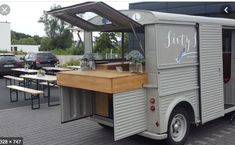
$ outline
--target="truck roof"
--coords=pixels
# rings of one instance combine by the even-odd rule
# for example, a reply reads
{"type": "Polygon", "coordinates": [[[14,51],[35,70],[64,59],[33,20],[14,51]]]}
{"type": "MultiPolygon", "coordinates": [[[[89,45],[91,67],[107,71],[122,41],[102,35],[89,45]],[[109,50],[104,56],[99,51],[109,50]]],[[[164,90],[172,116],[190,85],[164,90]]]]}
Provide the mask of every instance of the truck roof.
{"type": "Polygon", "coordinates": [[[141,10],[123,10],[119,11],[102,2],[87,2],[67,7],[57,9],[46,12],[52,15],[72,24],[73,25],[83,29],[87,31],[101,31],[106,32],[110,31],[125,32],[132,31],[133,28],[137,29],[142,30],[144,25],[161,23],[184,24],[192,24],[199,23],[216,24],[224,26],[235,26],[235,20],[222,18],[216,18],[199,16],[195,16],[179,14],[166,13],[160,12],[141,10]],[[87,12],[91,12],[97,15],[87,20],[82,18],[86,16],[79,17],[79,14],[84,14],[87,12]]]}

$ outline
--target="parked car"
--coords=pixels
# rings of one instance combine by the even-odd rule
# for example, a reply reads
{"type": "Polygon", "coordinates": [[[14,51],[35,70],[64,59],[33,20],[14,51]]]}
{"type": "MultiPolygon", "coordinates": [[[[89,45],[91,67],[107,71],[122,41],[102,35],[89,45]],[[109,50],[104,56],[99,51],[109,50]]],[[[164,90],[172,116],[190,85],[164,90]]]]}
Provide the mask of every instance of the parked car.
{"type": "Polygon", "coordinates": [[[25,55],[24,59],[25,63],[29,65],[31,69],[32,68],[35,69],[39,69],[43,67],[54,67],[56,63],[59,63],[59,61],[55,55],[50,52],[38,52],[36,53],[29,53],[25,55]]]}
{"type": "Polygon", "coordinates": [[[19,60],[14,54],[8,53],[0,53],[0,73],[1,75],[6,74],[11,74],[12,72],[12,70],[10,69],[15,68],[22,67],[23,65],[23,61],[19,60]]]}

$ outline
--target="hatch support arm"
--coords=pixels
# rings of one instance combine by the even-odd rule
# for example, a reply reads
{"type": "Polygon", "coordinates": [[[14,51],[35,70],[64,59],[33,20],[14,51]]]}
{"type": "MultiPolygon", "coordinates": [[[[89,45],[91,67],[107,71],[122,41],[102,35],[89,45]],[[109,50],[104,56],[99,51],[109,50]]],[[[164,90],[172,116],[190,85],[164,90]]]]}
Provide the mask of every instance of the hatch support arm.
{"type": "Polygon", "coordinates": [[[140,47],[143,53],[144,55],[145,53],[145,52],[141,42],[137,35],[137,34],[131,22],[130,21],[130,25],[136,39],[137,40],[140,47]]]}

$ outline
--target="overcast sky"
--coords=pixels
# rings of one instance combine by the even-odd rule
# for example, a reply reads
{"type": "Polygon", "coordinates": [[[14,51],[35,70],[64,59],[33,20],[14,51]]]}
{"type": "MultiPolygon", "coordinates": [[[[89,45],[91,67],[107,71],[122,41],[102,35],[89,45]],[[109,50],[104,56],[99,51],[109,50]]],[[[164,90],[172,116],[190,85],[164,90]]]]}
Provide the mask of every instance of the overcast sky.
{"type": "MultiPolygon", "coordinates": [[[[84,0],[80,1],[81,0],[0,0],[0,5],[5,4],[9,5],[11,10],[9,15],[5,16],[0,15],[0,19],[1,23],[6,21],[11,23],[11,29],[15,31],[33,35],[45,36],[43,24],[39,23],[38,22],[39,18],[43,13],[44,10],[50,10],[50,7],[54,4],[58,4],[62,6],[62,7],[80,3],[85,2],[84,0]]],[[[145,0],[101,0],[103,1],[114,8],[118,10],[128,9],[130,3],[143,1],[145,0]]],[[[157,1],[155,0],[146,0],[149,1],[157,1]]]]}
{"type": "MultiPolygon", "coordinates": [[[[43,13],[44,10],[50,10],[50,7],[54,4],[58,4],[62,6],[62,7],[80,3],[84,2],[86,1],[72,0],[6,0],[4,1],[0,0],[0,5],[5,4],[9,5],[11,10],[9,15],[5,16],[0,15],[0,19],[1,23],[6,21],[11,23],[11,29],[15,31],[33,35],[45,36],[43,24],[42,23],[38,23],[39,18],[43,13]]],[[[137,2],[141,0],[103,0],[104,2],[118,10],[124,9],[128,9],[128,7],[130,2],[137,2]]]]}

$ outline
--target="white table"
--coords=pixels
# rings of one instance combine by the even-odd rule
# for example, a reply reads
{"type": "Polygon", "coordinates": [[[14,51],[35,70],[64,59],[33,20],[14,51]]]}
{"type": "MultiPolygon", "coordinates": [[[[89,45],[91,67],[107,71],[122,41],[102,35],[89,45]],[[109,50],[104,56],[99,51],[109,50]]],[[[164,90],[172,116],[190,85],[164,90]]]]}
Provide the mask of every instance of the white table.
{"type": "Polygon", "coordinates": [[[66,67],[74,70],[82,69],[81,68],[81,66],[68,66],[66,67]]]}
{"type": "Polygon", "coordinates": [[[24,68],[15,68],[11,69],[11,70],[23,73],[31,74],[36,73],[39,71],[37,70],[24,68]]]}
{"type": "Polygon", "coordinates": [[[43,67],[44,70],[51,71],[70,71],[72,69],[67,68],[55,67],[43,67]]]}
{"type": "Polygon", "coordinates": [[[40,75],[25,74],[27,75],[23,75],[20,77],[27,79],[36,80],[37,91],[39,88],[39,80],[45,81],[47,82],[48,96],[47,94],[48,100],[48,107],[59,105],[60,104],[53,104],[53,106],[50,102],[50,96],[51,98],[50,93],[50,83],[56,82],[57,80],[56,76],[52,75],[38,76],[40,75]]]}

